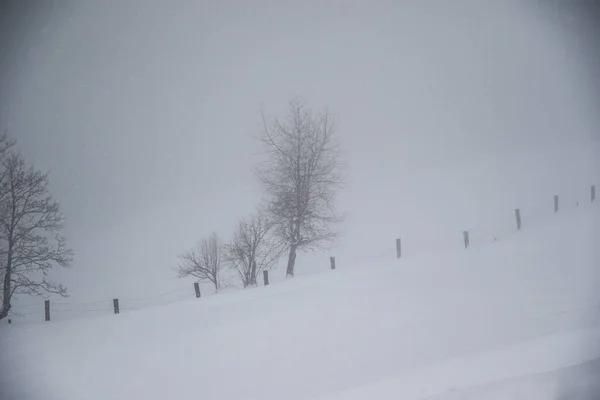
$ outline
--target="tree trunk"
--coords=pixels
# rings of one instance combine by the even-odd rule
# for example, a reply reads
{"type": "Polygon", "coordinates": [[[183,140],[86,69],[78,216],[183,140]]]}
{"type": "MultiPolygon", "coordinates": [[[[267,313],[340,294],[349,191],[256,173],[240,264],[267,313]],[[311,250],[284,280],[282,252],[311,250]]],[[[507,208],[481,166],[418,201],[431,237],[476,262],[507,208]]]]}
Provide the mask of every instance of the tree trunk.
{"type": "Polygon", "coordinates": [[[257,278],[256,275],[257,275],[256,268],[256,262],[257,261],[253,260],[251,265],[252,265],[251,269],[250,284],[255,285],[256,285],[257,278]]]}
{"type": "Polygon", "coordinates": [[[0,320],[4,319],[8,314],[11,307],[10,291],[11,291],[10,279],[11,275],[10,271],[7,270],[4,277],[3,288],[3,292],[2,307],[0,310],[0,320]]]}
{"type": "Polygon", "coordinates": [[[0,321],[8,316],[8,313],[11,307],[10,304],[10,302],[6,303],[4,303],[1,310],[0,311],[0,321]]]}
{"type": "Polygon", "coordinates": [[[2,307],[0,310],[0,320],[4,319],[8,314],[11,307],[11,286],[12,264],[12,244],[9,243],[9,248],[7,260],[6,270],[4,278],[3,287],[3,298],[2,307]]]}
{"type": "Polygon", "coordinates": [[[290,250],[288,260],[287,270],[286,273],[286,277],[294,277],[294,269],[296,257],[296,247],[297,246],[294,245],[290,246],[290,250]]]}

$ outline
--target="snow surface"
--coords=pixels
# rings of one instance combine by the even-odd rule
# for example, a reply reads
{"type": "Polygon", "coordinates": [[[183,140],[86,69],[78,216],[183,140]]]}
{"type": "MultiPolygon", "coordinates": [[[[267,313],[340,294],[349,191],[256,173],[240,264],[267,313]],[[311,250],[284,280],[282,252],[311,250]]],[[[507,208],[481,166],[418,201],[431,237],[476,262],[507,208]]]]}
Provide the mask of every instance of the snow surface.
{"type": "Polygon", "coordinates": [[[561,368],[555,371],[527,376],[509,380],[496,382],[492,384],[456,390],[437,397],[432,397],[431,400],[472,400],[484,398],[489,400],[512,399],[565,399],[588,400],[597,399],[600,392],[600,360],[598,359],[573,366],[561,368]]]}
{"type": "Polygon", "coordinates": [[[95,318],[0,327],[0,399],[17,399],[315,399],[330,400],[385,399],[558,398],[563,377],[581,377],[581,385],[594,386],[593,374],[599,370],[596,359],[600,357],[600,298],[595,294],[600,276],[597,262],[600,216],[596,203],[568,210],[527,225],[524,230],[471,248],[405,260],[393,260],[383,263],[361,264],[261,287],[142,310],[95,318]]]}

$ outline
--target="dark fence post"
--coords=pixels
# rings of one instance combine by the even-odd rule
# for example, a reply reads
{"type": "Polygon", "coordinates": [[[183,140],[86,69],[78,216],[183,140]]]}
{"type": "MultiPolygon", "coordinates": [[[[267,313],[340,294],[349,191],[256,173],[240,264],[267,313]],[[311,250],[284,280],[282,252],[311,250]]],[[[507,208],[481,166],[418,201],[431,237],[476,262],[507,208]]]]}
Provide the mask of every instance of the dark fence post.
{"type": "Polygon", "coordinates": [[[398,259],[401,258],[401,240],[402,239],[398,238],[396,240],[396,245],[397,257],[398,259]]]}
{"type": "Polygon", "coordinates": [[[470,245],[469,232],[467,231],[463,231],[463,235],[465,248],[468,248],[470,245]]]}
{"type": "Polygon", "coordinates": [[[114,313],[115,314],[119,314],[120,310],[119,312],[119,305],[118,300],[117,298],[113,299],[114,313]]]}
{"type": "Polygon", "coordinates": [[[335,262],[335,257],[331,256],[330,259],[330,265],[332,270],[335,270],[336,267],[335,262]]]}
{"type": "Polygon", "coordinates": [[[50,302],[49,300],[45,300],[45,321],[50,321],[50,302]]]}
{"type": "Polygon", "coordinates": [[[200,287],[199,289],[199,284],[200,283],[196,282],[195,281],[194,286],[196,298],[200,298],[201,296],[200,287]]]}
{"type": "Polygon", "coordinates": [[[555,213],[558,212],[559,206],[559,197],[558,195],[554,195],[554,211],[555,213]]]}
{"type": "Polygon", "coordinates": [[[517,228],[519,231],[521,228],[521,218],[520,211],[517,207],[517,209],[515,209],[515,213],[517,228]]]}
{"type": "Polygon", "coordinates": [[[269,283],[268,270],[263,270],[263,276],[264,284],[265,286],[269,285],[269,283]]]}
{"type": "Polygon", "coordinates": [[[595,200],[596,194],[595,185],[592,185],[591,188],[591,202],[594,202],[595,200]]]}

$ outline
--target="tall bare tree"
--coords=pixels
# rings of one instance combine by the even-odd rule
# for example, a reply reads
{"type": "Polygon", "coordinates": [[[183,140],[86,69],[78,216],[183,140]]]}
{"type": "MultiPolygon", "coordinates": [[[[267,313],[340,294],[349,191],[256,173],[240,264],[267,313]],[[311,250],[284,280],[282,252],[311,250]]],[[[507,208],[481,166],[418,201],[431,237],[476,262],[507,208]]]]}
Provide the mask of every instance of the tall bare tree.
{"type": "Polygon", "coordinates": [[[288,248],[288,258],[286,276],[293,276],[297,252],[301,250],[321,248],[335,240],[339,234],[333,230],[333,225],[341,221],[341,217],[335,212],[334,199],[337,190],[342,184],[340,151],[339,145],[335,139],[336,124],[327,110],[314,115],[304,103],[298,100],[290,102],[288,113],[283,120],[276,119],[269,125],[263,113],[263,129],[260,139],[264,146],[268,155],[266,160],[257,171],[258,178],[264,184],[267,194],[267,204],[266,209],[274,225],[275,233],[288,248]]]}
{"type": "Polygon", "coordinates": [[[231,242],[225,246],[225,254],[228,262],[238,273],[244,287],[257,284],[257,277],[264,270],[271,268],[280,256],[282,248],[279,241],[274,240],[270,235],[273,225],[261,211],[251,216],[246,220],[240,221],[237,229],[234,233],[231,242]]]}
{"type": "Polygon", "coordinates": [[[28,165],[20,154],[9,152],[2,162],[2,170],[0,174],[0,276],[2,280],[2,302],[0,310],[0,319],[5,318],[10,310],[12,297],[16,294],[43,295],[51,292],[66,297],[66,288],[48,279],[47,275],[54,265],[65,267],[70,265],[73,253],[66,245],[65,238],[58,234],[64,223],[58,203],[51,198],[48,187],[48,175],[43,173],[28,165]]]}
{"type": "Polygon", "coordinates": [[[180,262],[176,269],[180,278],[185,277],[192,276],[197,278],[201,281],[209,281],[213,283],[216,291],[218,291],[220,284],[219,276],[223,265],[223,250],[221,242],[217,234],[213,233],[207,238],[202,239],[198,245],[179,256],[180,262]]]}

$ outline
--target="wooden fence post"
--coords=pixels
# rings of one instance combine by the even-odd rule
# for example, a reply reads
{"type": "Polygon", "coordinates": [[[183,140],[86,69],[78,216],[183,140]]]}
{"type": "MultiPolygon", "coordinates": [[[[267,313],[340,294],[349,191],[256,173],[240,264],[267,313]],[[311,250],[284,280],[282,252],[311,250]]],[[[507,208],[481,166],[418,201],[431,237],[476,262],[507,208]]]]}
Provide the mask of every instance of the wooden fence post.
{"type": "Polygon", "coordinates": [[[119,314],[120,310],[119,312],[119,306],[118,299],[116,298],[114,299],[113,300],[114,314],[119,314]]]}
{"type": "Polygon", "coordinates": [[[196,282],[195,281],[194,286],[196,298],[200,298],[201,296],[200,287],[199,289],[199,284],[200,283],[196,282]]]}
{"type": "Polygon", "coordinates": [[[335,258],[336,257],[332,256],[330,258],[330,265],[332,270],[335,270],[336,267],[335,262],[335,258]]]}
{"type": "Polygon", "coordinates": [[[265,286],[269,285],[269,283],[268,270],[263,270],[263,276],[264,284],[265,286]]]}
{"type": "Polygon", "coordinates": [[[469,247],[470,246],[469,233],[468,231],[463,231],[463,235],[464,241],[465,249],[469,247]]]}
{"type": "Polygon", "coordinates": [[[592,185],[591,188],[591,202],[594,202],[595,200],[596,194],[595,185],[592,185]]]}
{"type": "Polygon", "coordinates": [[[554,211],[555,213],[558,212],[559,206],[559,197],[558,195],[554,195],[554,211]]]}
{"type": "Polygon", "coordinates": [[[515,213],[517,228],[517,230],[520,230],[521,228],[521,218],[520,211],[517,207],[517,209],[515,209],[515,213]]]}
{"type": "Polygon", "coordinates": [[[397,259],[401,258],[401,240],[402,239],[398,238],[396,240],[396,247],[397,255],[397,259]]]}
{"type": "Polygon", "coordinates": [[[45,300],[45,321],[50,321],[50,300],[45,300]]]}

